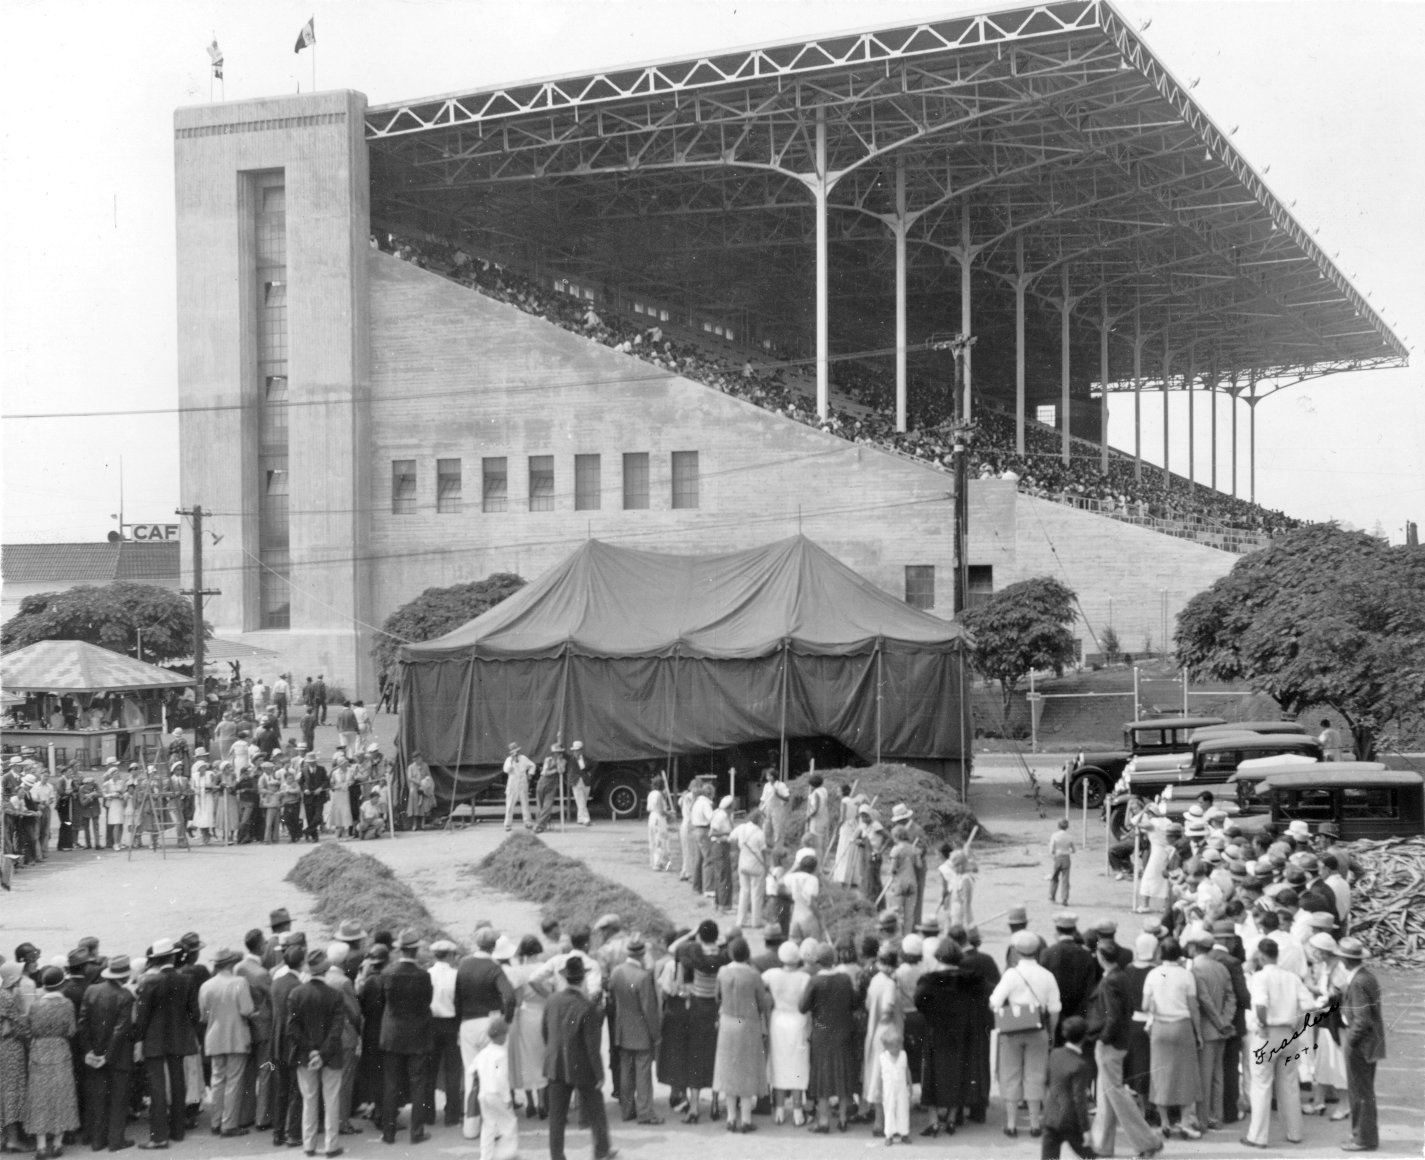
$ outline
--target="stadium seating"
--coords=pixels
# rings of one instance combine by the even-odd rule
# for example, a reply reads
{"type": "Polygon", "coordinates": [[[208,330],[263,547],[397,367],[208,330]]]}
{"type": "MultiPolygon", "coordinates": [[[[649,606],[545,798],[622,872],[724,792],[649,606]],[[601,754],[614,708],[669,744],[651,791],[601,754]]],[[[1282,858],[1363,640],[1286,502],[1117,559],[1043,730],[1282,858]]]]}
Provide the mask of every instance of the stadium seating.
{"type": "MultiPolygon", "coordinates": [[[[605,304],[544,287],[516,271],[439,240],[383,233],[372,238],[373,246],[614,349],[847,440],[871,444],[949,472],[952,466],[953,438],[941,421],[947,405],[943,388],[914,382],[908,386],[914,429],[904,433],[894,431],[894,384],[863,363],[840,359],[831,366],[832,405],[825,420],[815,412],[813,379],[801,367],[767,362],[764,353],[726,343],[712,348],[691,329],[653,319],[624,317],[605,304]]],[[[1102,474],[1099,445],[1073,437],[1069,464],[1062,463],[1061,432],[1033,421],[1026,422],[1026,454],[1016,454],[1014,416],[980,398],[970,439],[972,477],[1014,479],[1022,492],[1235,553],[1264,546],[1272,535],[1300,525],[1299,521],[1144,464],[1138,479],[1132,457],[1110,449],[1108,474],[1102,474]]]]}

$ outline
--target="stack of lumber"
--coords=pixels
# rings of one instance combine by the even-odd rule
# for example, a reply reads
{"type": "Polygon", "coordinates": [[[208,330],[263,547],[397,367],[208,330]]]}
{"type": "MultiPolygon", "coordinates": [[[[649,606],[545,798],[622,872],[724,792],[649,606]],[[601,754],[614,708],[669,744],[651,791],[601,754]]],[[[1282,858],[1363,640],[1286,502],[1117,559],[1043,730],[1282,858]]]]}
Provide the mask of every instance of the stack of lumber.
{"type": "Polygon", "coordinates": [[[1351,842],[1346,848],[1353,859],[1361,865],[1363,872],[1352,884],[1350,933],[1361,939],[1375,959],[1390,964],[1412,966],[1425,966],[1425,837],[1351,842]]]}

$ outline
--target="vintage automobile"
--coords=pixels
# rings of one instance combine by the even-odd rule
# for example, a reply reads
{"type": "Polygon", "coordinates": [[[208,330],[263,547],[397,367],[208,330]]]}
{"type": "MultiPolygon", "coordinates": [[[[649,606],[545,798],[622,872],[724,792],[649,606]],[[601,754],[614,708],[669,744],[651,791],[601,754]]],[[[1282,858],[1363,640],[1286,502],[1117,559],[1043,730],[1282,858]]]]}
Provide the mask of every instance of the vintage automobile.
{"type": "Polygon", "coordinates": [[[1190,807],[1196,794],[1206,788],[1222,799],[1215,804],[1231,815],[1239,809],[1231,794],[1222,792],[1243,761],[1259,758],[1295,755],[1320,761],[1324,753],[1317,739],[1299,733],[1214,732],[1196,741],[1190,752],[1136,757],[1129,762],[1107,805],[1110,828],[1114,835],[1120,837],[1127,832],[1126,811],[1129,797],[1152,799],[1171,786],[1173,791],[1170,812],[1181,812],[1190,807]]]}
{"type": "Polygon", "coordinates": [[[1361,762],[1329,762],[1314,766],[1286,768],[1271,774],[1257,785],[1257,794],[1268,801],[1272,823],[1283,825],[1303,819],[1314,832],[1323,822],[1335,822],[1342,842],[1425,835],[1425,777],[1417,770],[1389,770],[1379,763],[1361,762]]]}
{"type": "Polygon", "coordinates": [[[1300,722],[1276,720],[1274,721],[1259,721],[1237,722],[1207,727],[1196,731],[1188,738],[1190,745],[1226,733],[1240,733],[1302,735],[1307,735],[1309,731],[1300,722]]]}
{"type": "Polygon", "coordinates": [[[1188,737],[1196,730],[1226,724],[1221,717],[1162,717],[1129,721],[1123,726],[1124,746],[1123,750],[1081,751],[1069,758],[1053,785],[1068,797],[1072,805],[1077,806],[1086,801],[1087,807],[1096,809],[1102,806],[1130,760],[1139,756],[1184,753],[1189,750],[1188,737]]]}

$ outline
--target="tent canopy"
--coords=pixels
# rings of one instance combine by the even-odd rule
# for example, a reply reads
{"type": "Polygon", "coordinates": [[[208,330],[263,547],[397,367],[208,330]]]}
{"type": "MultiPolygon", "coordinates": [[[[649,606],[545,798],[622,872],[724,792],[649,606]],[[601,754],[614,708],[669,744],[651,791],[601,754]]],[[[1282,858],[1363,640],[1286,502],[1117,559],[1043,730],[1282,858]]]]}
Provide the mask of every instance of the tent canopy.
{"type": "Polygon", "coordinates": [[[51,640],[36,643],[6,654],[0,660],[0,683],[7,692],[87,693],[187,687],[193,683],[190,678],[83,641],[51,640]]]}
{"type": "Polygon", "coordinates": [[[539,758],[555,743],[581,739],[599,762],[647,761],[681,753],[704,753],[781,738],[830,737],[862,756],[956,762],[962,758],[969,732],[961,683],[962,628],[909,606],[870,583],[815,544],[800,536],[745,551],[706,556],[669,555],[588,541],[556,567],[491,610],[441,638],[402,648],[401,748],[422,753],[436,772],[438,793],[462,796],[499,768],[511,740],[539,758]]]}
{"type": "Polygon", "coordinates": [[[400,658],[408,663],[468,656],[509,659],[547,657],[568,649],[576,655],[610,658],[678,654],[684,657],[739,659],[767,656],[789,641],[800,651],[816,655],[847,655],[868,652],[875,646],[950,649],[964,636],[959,626],[912,607],[874,585],[807,538],[796,536],[761,547],[709,556],[681,556],[617,547],[591,539],[556,567],[485,614],[435,640],[403,648],[400,658]]]}

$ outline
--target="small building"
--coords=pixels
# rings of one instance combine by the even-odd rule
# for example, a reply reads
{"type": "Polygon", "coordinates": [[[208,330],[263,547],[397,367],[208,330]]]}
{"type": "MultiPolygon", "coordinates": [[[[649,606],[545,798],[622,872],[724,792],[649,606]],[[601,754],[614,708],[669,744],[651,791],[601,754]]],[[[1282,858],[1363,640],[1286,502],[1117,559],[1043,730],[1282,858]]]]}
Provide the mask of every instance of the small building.
{"type": "Polygon", "coordinates": [[[115,581],[142,583],[177,591],[180,586],[180,544],[176,541],[120,541],[114,542],[44,543],[5,544],[0,548],[0,577],[3,581],[3,597],[0,601],[0,613],[5,621],[17,614],[23,598],[40,593],[62,591],[82,585],[103,586],[115,581]]]}

